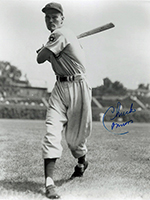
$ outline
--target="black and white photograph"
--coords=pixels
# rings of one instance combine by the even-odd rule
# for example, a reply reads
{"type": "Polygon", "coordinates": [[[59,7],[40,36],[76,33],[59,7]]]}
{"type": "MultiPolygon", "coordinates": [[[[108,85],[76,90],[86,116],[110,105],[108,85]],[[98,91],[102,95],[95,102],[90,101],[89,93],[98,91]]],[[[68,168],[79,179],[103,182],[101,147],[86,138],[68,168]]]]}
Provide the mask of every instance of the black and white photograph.
{"type": "Polygon", "coordinates": [[[150,200],[150,194],[150,59],[150,1],[138,0],[44,0],[0,0],[0,7],[0,131],[0,200],[43,200],[50,199],[73,200],[150,200]]]}

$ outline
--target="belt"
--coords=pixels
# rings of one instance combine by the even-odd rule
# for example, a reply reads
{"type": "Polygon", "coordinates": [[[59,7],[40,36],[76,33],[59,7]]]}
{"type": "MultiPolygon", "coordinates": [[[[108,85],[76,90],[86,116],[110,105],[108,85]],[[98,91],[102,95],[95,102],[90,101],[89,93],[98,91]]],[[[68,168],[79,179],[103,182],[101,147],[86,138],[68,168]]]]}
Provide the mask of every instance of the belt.
{"type": "Polygon", "coordinates": [[[67,82],[71,81],[72,82],[76,80],[81,80],[83,77],[83,75],[79,75],[81,74],[74,76],[75,75],[71,76],[56,76],[56,80],[62,82],[67,82]]]}

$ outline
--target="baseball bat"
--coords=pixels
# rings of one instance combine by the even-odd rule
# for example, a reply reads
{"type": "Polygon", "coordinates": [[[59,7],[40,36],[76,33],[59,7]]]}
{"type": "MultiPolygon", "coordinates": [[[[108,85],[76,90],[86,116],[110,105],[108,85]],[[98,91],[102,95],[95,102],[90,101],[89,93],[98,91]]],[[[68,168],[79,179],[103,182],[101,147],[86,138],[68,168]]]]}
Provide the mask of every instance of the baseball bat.
{"type": "Polygon", "coordinates": [[[108,23],[108,24],[101,26],[91,30],[85,32],[80,34],[80,35],[77,36],[78,39],[92,35],[98,33],[109,29],[114,27],[116,26],[112,23],[108,23]]]}

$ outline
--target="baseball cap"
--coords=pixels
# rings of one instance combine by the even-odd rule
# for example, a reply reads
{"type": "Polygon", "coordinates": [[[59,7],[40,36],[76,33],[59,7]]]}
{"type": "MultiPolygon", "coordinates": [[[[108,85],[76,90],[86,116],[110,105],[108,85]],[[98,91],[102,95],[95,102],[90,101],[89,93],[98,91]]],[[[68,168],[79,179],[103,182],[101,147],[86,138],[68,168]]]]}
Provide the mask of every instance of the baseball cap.
{"type": "Polygon", "coordinates": [[[47,10],[54,9],[58,11],[62,14],[63,14],[63,9],[61,5],[61,4],[53,2],[52,2],[50,3],[49,3],[46,5],[45,6],[42,10],[43,13],[44,11],[44,14],[47,10]]]}

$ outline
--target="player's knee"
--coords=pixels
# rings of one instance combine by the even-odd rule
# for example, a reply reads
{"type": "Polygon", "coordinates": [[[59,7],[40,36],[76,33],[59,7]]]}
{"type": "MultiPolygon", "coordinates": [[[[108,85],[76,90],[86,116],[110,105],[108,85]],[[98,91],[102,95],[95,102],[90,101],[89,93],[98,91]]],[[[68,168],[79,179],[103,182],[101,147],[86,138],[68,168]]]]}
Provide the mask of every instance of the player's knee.
{"type": "Polygon", "coordinates": [[[75,151],[77,148],[77,146],[72,144],[68,144],[68,146],[71,151],[75,151]]]}

